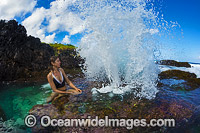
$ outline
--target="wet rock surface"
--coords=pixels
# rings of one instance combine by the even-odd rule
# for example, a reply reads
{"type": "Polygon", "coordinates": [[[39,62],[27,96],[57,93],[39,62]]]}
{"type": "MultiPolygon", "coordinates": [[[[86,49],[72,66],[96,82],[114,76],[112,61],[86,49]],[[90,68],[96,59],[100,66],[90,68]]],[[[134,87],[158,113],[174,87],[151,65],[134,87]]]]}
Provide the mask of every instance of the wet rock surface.
{"type": "Polygon", "coordinates": [[[185,80],[185,82],[180,84],[181,86],[178,88],[185,88],[185,90],[193,90],[199,88],[200,88],[200,78],[197,78],[196,74],[192,73],[179,70],[166,70],[168,71],[164,71],[159,74],[159,78],[162,80],[163,79],[174,79],[185,80]],[[186,87],[183,87],[184,86],[186,87]]]}
{"type": "MultiPolygon", "coordinates": [[[[92,82],[88,82],[84,88],[82,94],[76,95],[65,95],[61,96],[54,101],[50,104],[41,105],[35,106],[28,112],[32,114],[36,114],[39,119],[42,115],[47,114],[57,119],[60,118],[64,119],[77,118],[75,119],[82,118],[86,119],[88,118],[95,119],[97,115],[99,119],[105,119],[105,115],[109,118],[122,119],[146,119],[146,122],[149,123],[151,119],[175,119],[176,123],[176,129],[179,128],[183,125],[188,123],[195,111],[195,107],[193,105],[182,100],[174,100],[164,99],[158,96],[158,97],[152,100],[142,99],[132,99],[127,97],[122,100],[118,94],[110,98],[108,94],[100,94],[105,98],[98,97],[94,97],[91,93],[91,88],[96,85],[96,83],[92,84],[92,82]]],[[[142,132],[166,132],[170,130],[175,128],[159,127],[132,127],[130,130],[125,127],[87,127],[89,126],[83,127],[75,127],[77,126],[69,127],[57,127],[55,128],[46,128],[42,130],[48,132],[80,132],[85,133],[90,132],[88,133],[99,132],[142,132]]],[[[41,131],[41,127],[37,126],[31,130],[35,132],[41,131]]]]}

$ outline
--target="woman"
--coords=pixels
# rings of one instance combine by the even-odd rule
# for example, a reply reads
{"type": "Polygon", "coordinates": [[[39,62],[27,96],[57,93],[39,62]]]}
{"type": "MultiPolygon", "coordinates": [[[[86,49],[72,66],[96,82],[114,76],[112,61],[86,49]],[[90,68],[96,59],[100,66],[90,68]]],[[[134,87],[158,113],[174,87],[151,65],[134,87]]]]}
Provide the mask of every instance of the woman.
{"type": "Polygon", "coordinates": [[[54,92],[51,95],[47,100],[47,103],[51,102],[54,98],[60,94],[73,94],[73,95],[82,93],[82,91],[76,87],[75,86],[68,78],[65,73],[63,69],[60,66],[61,62],[58,56],[53,56],[50,58],[50,62],[52,66],[51,68],[51,72],[47,75],[47,78],[50,85],[54,92]],[[65,84],[65,82],[67,82],[69,86],[73,88],[74,89],[71,89],[67,90],[67,88],[65,84]]]}

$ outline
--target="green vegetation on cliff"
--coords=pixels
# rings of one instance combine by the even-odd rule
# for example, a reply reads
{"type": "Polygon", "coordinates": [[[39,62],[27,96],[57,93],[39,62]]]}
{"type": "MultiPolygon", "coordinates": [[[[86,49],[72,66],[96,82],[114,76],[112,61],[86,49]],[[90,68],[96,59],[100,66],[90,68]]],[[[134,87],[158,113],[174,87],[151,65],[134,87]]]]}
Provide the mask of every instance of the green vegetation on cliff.
{"type": "Polygon", "coordinates": [[[76,47],[73,45],[69,44],[65,45],[60,43],[49,43],[50,46],[54,49],[55,55],[57,55],[61,53],[62,51],[67,50],[73,50],[77,48],[78,47],[76,47]]]}

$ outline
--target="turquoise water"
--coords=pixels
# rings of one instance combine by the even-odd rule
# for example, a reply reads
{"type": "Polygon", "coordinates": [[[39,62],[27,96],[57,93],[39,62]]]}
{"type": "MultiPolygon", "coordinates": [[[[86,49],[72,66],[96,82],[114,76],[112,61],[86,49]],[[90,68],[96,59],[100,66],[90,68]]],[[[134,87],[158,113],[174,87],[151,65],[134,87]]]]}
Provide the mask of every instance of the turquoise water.
{"type": "Polygon", "coordinates": [[[4,112],[6,116],[7,121],[10,120],[11,125],[14,126],[23,126],[24,124],[24,119],[27,114],[32,107],[37,104],[41,104],[45,103],[46,99],[50,94],[52,91],[47,84],[34,85],[30,84],[25,84],[27,85],[3,85],[5,86],[1,87],[0,96],[0,106],[4,112]]]}
{"type": "MultiPolygon", "coordinates": [[[[4,132],[9,130],[10,128],[14,129],[15,132],[31,132],[30,129],[25,126],[24,121],[25,117],[27,116],[29,111],[34,105],[41,104],[46,104],[46,100],[48,96],[52,93],[52,89],[51,89],[49,84],[45,82],[40,82],[42,83],[20,83],[4,84],[0,84],[0,107],[5,115],[6,116],[6,120],[1,120],[1,115],[0,117],[0,132],[4,130],[4,132]],[[2,128],[1,124],[2,125],[6,128],[2,128]]],[[[84,80],[79,81],[79,79],[73,83],[75,86],[81,89],[83,84],[84,80]],[[75,83],[78,82],[79,84],[75,83]]]]}

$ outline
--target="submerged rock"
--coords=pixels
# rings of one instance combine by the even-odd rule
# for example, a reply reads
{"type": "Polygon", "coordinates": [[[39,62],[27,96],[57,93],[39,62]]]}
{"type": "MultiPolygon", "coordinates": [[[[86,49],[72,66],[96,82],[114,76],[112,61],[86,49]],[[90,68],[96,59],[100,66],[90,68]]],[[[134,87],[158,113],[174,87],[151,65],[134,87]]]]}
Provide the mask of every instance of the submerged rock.
{"type": "Polygon", "coordinates": [[[6,120],[6,116],[2,108],[0,106],[0,118],[1,120],[1,117],[4,122],[6,120]]]}
{"type": "Polygon", "coordinates": [[[58,109],[59,113],[63,113],[63,112],[65,108],[65,103],[66,105],[69,101],[69,94],[59,94],[57,97],[56,96],[52,102],[53,105],[58,109]]]}

